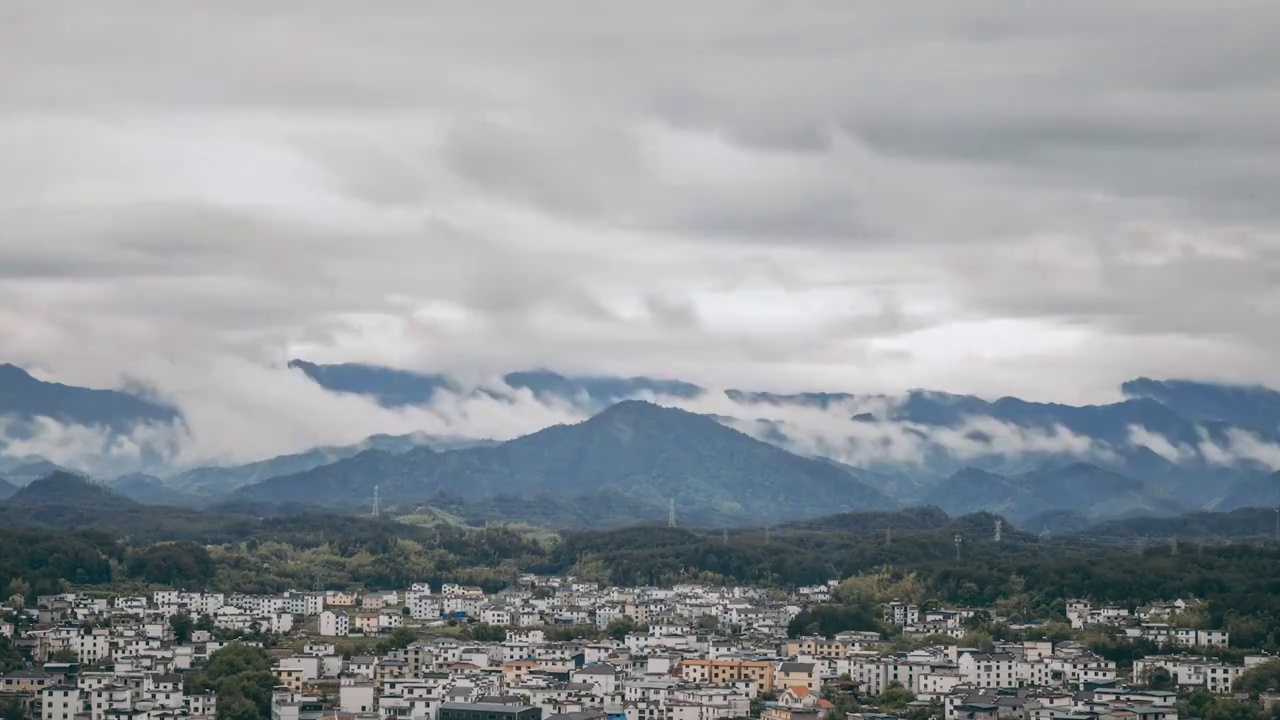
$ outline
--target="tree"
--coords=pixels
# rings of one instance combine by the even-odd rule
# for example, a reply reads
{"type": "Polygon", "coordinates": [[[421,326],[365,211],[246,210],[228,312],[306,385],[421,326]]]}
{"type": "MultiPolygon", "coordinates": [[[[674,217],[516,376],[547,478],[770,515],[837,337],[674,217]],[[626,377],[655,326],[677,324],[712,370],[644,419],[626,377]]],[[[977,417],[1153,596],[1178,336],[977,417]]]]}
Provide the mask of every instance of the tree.
{"type": "Polygon", "coordinates": [[[417,633],[410,629],[402,627],[393,630],[389,635],[378,642],[374,647],[375,654],[381,655],[396,650],[402,649],[415,642],[418,638],[417,633]]]}
{"type": "Polygon", "coordinates": [[[50,654],[49,661],[56,663],[74,663],[79,662],[79,657],[76,651],[69,649],[60,649],[50,654]]]}
{"type": "Polygon", "coordinates": [[[506,640],[507,632],[506,628],[499,626],[481,623],[468,627],[468,633],[473,640],[484,642],[502,642],[506,640]]]}
{"type": "Polygon", "coordinates": [[[891,682],[877,699],[877,703],[882,709],[903,710],[907,707],[907,705],[915,700],[915,696],[900,683],[896,682],[891,682]]]}
{"type": "Polygon", "coordinates": [[[554,590],[546,586],[538,586],[532,589],[531,596],[534,599],[550,599],[555,595],[554,590]]]}
{"type": "Polygon", "coordinates": [[[992,652],[994,649],[994,640],[990,633],[978,631],[969,633],[959,640],[959,645],[963,647],[971,647],[976,648],[984,652],[992,652]]]}
{"type": "MultiPolygon", "coordinates": [[[[852,692],[841,688],[836,684],[823,685],[821,697],[832,703],[833,707],[824,714],[824,720],[845,720],[849,713],[856,712],[859,708],[858,703],[852,692]]],[[[846,673],[841,675],[840,681],[850,681],[850,676],[846,673]]]]}
{"type": "Polygon", "coordinates": [[[623,641],[628,634],[636,631],[637,627],[633,620],[626,616],[613,620],[605,629],[605,634],[617,641],[623,641]]]}
{"type": "Polygon", "coordinates": [[[1280,661],[1270,661],[1255,666],[1241,674],[1234,684],[1234,690],[1238,692],[1247,692],[1254,696],[1264,692],[1275,692],[1280,689],[1280,661]]]}
{"type": "Polygon", "coordinates": [[[12,643],[7,637],[0,636],[0,675],[25,667],[25,661],[20,651],[12,643]]]}
{"type": "Polygon", "coordinates": [[[197,693],[212,691],[218,692],[218,720],[252,720],[271,716],[271,695],[278,681],[271,669],[271,660],[264,650],[241,643],[233,643],[212,654],[203,671],[186,676],[186,688],[188,692],[197,693]]]}
{"type": "Polygon", "coordinates": [[[1141,681],[1148,689],[1153,690],[1167,691],[1176,689],[1176,684],[1172,675],[1166,668],[1158,666],[1154,666],[1145,670],[1142,674],[1141,681]]]}
{"type": "Polygon", "coordinates": [[[1051,622],[1025,632],[1026,639],[1031,640],[1048,640],[1056,644],[1071,639],[1072,635],[1071,628],[1067,623],[1051,622]]]}
{"type": "Polygon", "coordinates": [[[989,611],[983,610],[977,610],[969,617],[964,622],[964,626],[970,630],[976,630],[980,629],[992,621],[992,617],[989,611]]]}
{"type": "Polygon", "coordinates": [[[155,545],[142,551],[133,552],[128,559],[127,568],[130,576],[143,579],[149,582],[171,585],[181,585],[189,583],[205,583],[213,578],[216,568],[208,551],[204,546],[189,542],[178,542],[155,545]]]}
{"type": "Polygon", "coordinates": [[[190,642],[195,625],[195,622],[189,614],[184,612],[173,615],[169,618],[169,623],[174,633],[175,641],[180,644],[185,644],[190,642]]]}
{"type": "Polygon", "coordinates": [[[837,599],[845,603],[863,603],[878,604],[897,599],[913,602],[924,595],[925,583],[913,572],[902,574],[884,566],[869,573],[859,575],[846,579],[837,586],[835,593],[837,599]]]}
{"type": "Polygon", "coordinates": [[[13,596],[20,596],[25,600],[31,596],[31,587],[29,583],[21,578],[15,578],[9,584],[6,597],[13,596]]]}
{"type": "Polygon", "coordinates": [[[27,715],[24,711],[21,703],[19,699],[15,697],[0,700],[0,720],[27,720],[27,715]]]}
{"type": "Polygon", "coordinates": [[[803,610],[792,619],[788,626],[788,635],[793,638],[805,635],[818,635],[830,637],[840,632],[851,630],[860,631],[881,631],[880,625],[872,611],[864,605],[818,605],[803,610]]]}
{"type": "Polygon", "coordinates": [[[1204,718],[1217,701],[1217,697],[1203,688],[1198,688],[1178,703],[1178,713],[1180,717],[1189,717],[1204,718]]]}

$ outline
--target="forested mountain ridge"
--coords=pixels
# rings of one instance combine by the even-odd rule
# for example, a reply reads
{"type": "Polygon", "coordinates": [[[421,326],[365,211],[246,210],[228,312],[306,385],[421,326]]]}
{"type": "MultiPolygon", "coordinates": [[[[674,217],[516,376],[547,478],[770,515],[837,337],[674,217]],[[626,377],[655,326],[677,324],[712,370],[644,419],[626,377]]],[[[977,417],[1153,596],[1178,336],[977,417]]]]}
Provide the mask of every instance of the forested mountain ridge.
{"type": "Polygon", "coordinates": [[[641,401],[625,401],[575,425],[556,426],[498,445],[443,452],[420,448],[398,455],[372,451],[311,471],[272,479],[240,489],[233,498],[242,501],[285,502],[305,497],[318,504],[368,503],[376,487],[386,503],[413,503],[444,492],[473,501],[504,494],[521,497],[548,496],[562,500],[607,491],[630,501],[659,505],[673,499],[683,511],[716,513],[745,520],[769,518],[786,519],[818,515],[833,509],[889,508],[894,502],[846,472],[828,464],[792,454],[727,427],[710,418],[641,401]]]}
{"type": "MultiPolygon", "coordinates": [[[[369,396],[384,406],[393,408],[429,404],[438,392],[467,393],[488,393],[484,388],[466,388],[460,383],[444,374],[418,372],[354,363],[323,365],[296,359],[289,362],[288,367],[303,372],[309,379],[330,391],[369,396]]],[[[704,389],[691,383],[645,377],[567,376],[544,369],[506,373],[501,379],[510,388],[527,391],[539,399],[582,403],[591,410],[599,410],[621,401],[645,395],[692,397],[702,393],[704,389]]]]}
{"type": "MultiPolygon", "coordinates": [[[[952,512],[995,510],[1021,522],[1040,516],[1066,522],[1069,514],[1091,523],[1115,517],[1170,516],[1197,510],[1223,510],[1280,504],[1280,475],[1273,466],[1280,443],[1280,393],[1264,387],[1141,378],[1123,384],[1124,400],[1102,405],[1071,405],[920,390],[893,395],[822,392],[783,393],[710,389],[680,380],[560,374],[545,369],[509,373],[482,387],[470,387],[449,376],[364,365],[323,365],[296,360],[284,371],[304,374],[324,391],[360,394],[390,408],[429,407],[445,389],[461,402],[482,396],[485,403],[547,402],[578,415],[604,414],[636,397],[655,398],[659,405],[715,409],[711,418],[781,449],[841,469],[853,482],[854,495],[829,509],[934,504],[952,512]]],[[[343,463],[370,448],[397,455],[425,445],[399,472],[371,456],[359,461],[386,471],[388,497],[410,512],[417,506],[457,513],[461,518],[520,519],[506,514],[521,508],[507,499],[537,498],[532,521],[551,524],[580,522],[591,499],[615,498],[623,505],[597,515],[617,524],[665,515],[662,507],[674,497],[685,522],[722,525],[754,518],[777,520],[813,516],[812,506],[831,498],[832,478],[774,455],[762,464],[734,463],[732,453],[690,451],[677,415],[665,415],[668,431],[648,433],[646,461],[625,460],[632,450],[609,440],[598,452],[558,440],[556,427],[529,435],[539,447],[522,449],[523,438],[505,443],[457,437],[377,436],[353,445],[323,447],[233,466],[171,467],[175,446],[86,463],[59,453],[60,463],[94,469],[95,477],[117,483],[142,502],[202,506],[226,501],[239,487],[315,471],[323,503],[371,503],[372,483],[345,483],[340,474],[355,466],[343,463]],[[780,472],[794,475],[798,492],[790,496],[775,493],[780,472]],[[449,453],[475,443],[501,447],[493,452],[449,453]],[[603,471],[611,451],[626,461],[618,469],[603,471]],[[133,456],[138,467],[116,469],[133,456]]],[[[181,419],[178,412],[126,391],[79,388],[42,382],[15,366],[0,366],[0,413],[10,440],[32,430],[31,417],[114,429],[181,419]],[[87,401],[93,412],[70,412],[87,401]],[[27,404],[14,411],[15,397],[27,404]]],[[[9,456],[0,437],[0,476],[18,486],[59,467],[15,443],[9,456]]],[[[309,494],[278,491],[270,502],[308,502],[309,494]]],[[[234,497],[238,502],[276,492],[259,490],[234,497]]]]}
{"type": "Polygon", "coordinates": [[[373,435],[353,445],[316,447],[305,452],[285,455],[241,465],[200,467],[188,470],[165,479],[165,483],[193,496],[211,501],[221,498],[237,488],[276,477],[298,473],[344,460],[369,450],[376,450],[391,454],[403,453],[419,447],[453,448],[487,444],[487,442],[435,436],[417,433],[405,435],[373,435]]]}
{"type": "MultiPolygon", "coordinates": [[[[269,518],[226,517],[218,527],[195,528],[191,522],[172,523],[167,535],[37,530],[0,524],[0,584],[31,595],[50,594],[70,585],[90,587],[135,580],[235,592],[274,592],[308,585],[316,567],[326,567],[332,588],[398,588],[413,582],[465,582],[498,591],[520,572],[572,574],[585,581],[614,585],[670,585],[677,582],[742,583],[789,588],[858,576],[868,578],[863,584],[907,589],[918,603],[930,598],[970,606],[1000,605],[1014,619],[1062,615],[1064,599],[1077,597],[1132,606],[1173,597],[1198,597],[1208,602],[1203,622],[1230,630],[1234,647],[1263,647],[1280,640],[1273,618],[1280,614],[1280,546],[1207,544],[1183,549],[1094,539],[1092,534],[1047,538],[1021,532],[1005,523],[1002,539],[993,536],[999,517],[984,512],[950,519],[932,508],[897,512],[859,512],[773,527],[745,526],[710,532],[650,525],[599,531],[562,532],[552,540],[508,527],[412,526],[382,518],[305,515],[269,518]],[[954,538],[964,539],[959,558],[954,538]],[[32,552],[48,561],[32,563],[32,552]]],[[[154,512],[134,517],[156,519],[154,512]]]]}
{"type": "Polygon", "coordinates": [[[31,508],[51,506],[76,507],[103,512],[137,505],[133,501],[102,484],[96,483],[82,476],[67,472],[55,472],[43,478],[38,479],[19,489],[3,501],[6,506],[31,508]]]}
{"type": "Polygon", "coordinates": [[[0,415],[26,421],[41,417],[61,422],[123,430],[142,422],[170,423],[180,418],[177,410],[124,391],[95,389],[67,385],[39,380],[23,369],[11,364],[0,364],[0,415]]]}

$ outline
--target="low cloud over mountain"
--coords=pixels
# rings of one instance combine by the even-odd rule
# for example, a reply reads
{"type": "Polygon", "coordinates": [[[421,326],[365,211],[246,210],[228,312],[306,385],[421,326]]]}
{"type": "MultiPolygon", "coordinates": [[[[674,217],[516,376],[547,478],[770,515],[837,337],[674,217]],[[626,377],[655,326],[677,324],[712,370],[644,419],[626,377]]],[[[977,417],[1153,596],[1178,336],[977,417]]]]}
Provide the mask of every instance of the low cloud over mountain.
{"type": "MultiPolygon", "coordinates": [[[[153,477],[133,475],[113,483],[144,502],[309,501],[340,504],[367,503],[378,484],[392,503],[475,502],[501,496],[534,496],[573,503],[593,492],[629,499],[652,516],[672,497],[688,497],[694,512],[709,521],[811,515],[810,504],[858,508],[930,503],[951,512],[994,510],[1016,519],[1062,510],[1097,518],[1134,514],[1168,515],[1199,508],[1235,508],[1269,500],[1271,475],[1280,465],[1280,431],[1269,428],[1280,395],[1264,388],[1142,380],[1124,386],[1129,398],[1108,405],[1074,406],[916,390],[902,395],[863,395],[839,392],[783,394],[741,389],[718,390],[672,380],[561,375],[548,371],[514,373],[479,384],[443,374],[421,374],[372,366],[332,366],[295,362],[278,373],[292,394],[316,396],[316,407],[359,409],[351,416],[334,419],[353,429],[340,443],[282,455],[256,444],[213,463],[189,415],[158,425],[159,405],[121,391],[83,391],[86,423],[65,422],[56,405],[27,407],[22,434],[4,437],[0,475],[22,485],[36,475],[30,468],[69,466],[106,478],[146,469],[153,477]],[[736,451],[715,451],[716,438],[738,438],[736,451]],[[792,482],[803,491],[794,496],[770,494],[792,482]],[[692,437],[703,438],[696,453],[687,455],[692,437]]],[[[24,373],[26,384],[45,385],[24,373]]]]}

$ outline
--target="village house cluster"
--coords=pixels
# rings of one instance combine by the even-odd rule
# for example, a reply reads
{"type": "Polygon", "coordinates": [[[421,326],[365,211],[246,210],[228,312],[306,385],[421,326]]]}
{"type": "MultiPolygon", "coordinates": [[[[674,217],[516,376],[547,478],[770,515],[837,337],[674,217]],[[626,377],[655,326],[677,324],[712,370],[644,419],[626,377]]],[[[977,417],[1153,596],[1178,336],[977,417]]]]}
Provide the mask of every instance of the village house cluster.
{"type": "MultiPolygon", "coordinates": [[[[272,720],[374,719],[437,720],[706,720],[759,716],[767,720],[827,720],[835,709],[832,698],[846,694],[873,706],[880,695],[899,685],[915,697],[907,709],[925,710],[940,720],[1176,720],[1175,693],[1138,689],[1127,683],[1156,667],[1165,669],[1178,685],[1227,694],[1243,670],[1270,657],[1249,657],[1239,666],[1195,654],[1143,657],[1129,679],[1078,641],[998,643],[987,651],[942,643],[896,653],[878,632],[848,631],[829,637],[788,637],[788,624],[805,608],[831,601],[831,586],[814,586],[790,594],[750,587],[603,588],[573,579],[526,576],[497,595],[449,583],[438,589],[422,582],[400,591],[294,591],[268,596],[167,590],[140,597],[95,598],[71,594],[40,598],[33,608],[10,599],[22,622],[0,627],[31,660],[31,667],[0,677],[0,695],[21,698],[31,717],[43,720],[149,720],[216,717],[217,697],[184,692],[183,678],[226,644],[216,639],[236,630],[268,648],[278,683],[272,702],[272,720]],[[404,627],[422,639],[380,654],[363,651],[404,627]],[[202,619],[201,627],[177,639],[170,619],[179,614],[202,619]],[[563,628],[624,629],[561,641],[563,628]],[[488,626],[485,642],[462,630],[488,626]]],[[[1124,627],[1123,637],[1146,637],[1172,651],[1227,645],[1227,635],[1166,625],[1189,606],[1181,601],[1156,612],[1068,603],[1068,619],[1078,629],[1104,625],[1124,627]]],[[[925,609],[903,601],[884,605],[885,623],[901,626],[904,638],[963,637],[975,609],[925,609]]],[[[896,714],[865,712],[838,720],[892,720],[896,714]]]]}

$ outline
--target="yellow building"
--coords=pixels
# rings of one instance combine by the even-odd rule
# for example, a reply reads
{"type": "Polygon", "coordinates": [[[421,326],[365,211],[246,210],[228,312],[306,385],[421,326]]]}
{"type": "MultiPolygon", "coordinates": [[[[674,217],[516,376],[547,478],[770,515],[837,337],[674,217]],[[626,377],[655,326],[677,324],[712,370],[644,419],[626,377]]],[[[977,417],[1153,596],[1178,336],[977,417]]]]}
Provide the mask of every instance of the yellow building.
{"type": "Polygon", "coordinates": [[[373,635],[377,634],[380,628],[380,614],[373,614],[359,613],[353,618],[352,629],[366,635],[373,635]]]}
{"type": "Polygon", "coordinates": [[[786,654],[791,656],[804,655],[833,659],[837,659],[847,657],[850,647],[840,640],[829,640],[819,637],[804,637],[786,641],[786,654]]]}
{"type": "Polygon", "coordinates": [[[537,661],[524,659],[518,659],[503,663],[501,667],[504,682],[507,684],[516,684],[521,681],[530,673],[541,669],[541,665],[537,661]]]}
{"type": "Polygon", "coordinates": [[[725,685],[750,679],[756,682],[761,692],[773,692],[775,685],[774,667],[771,663],[760,661],[691,659],[683,662],[681,666],[682,677],[687,681],[713,685],[725,685]]]}
{"type": "Polygon", "coordinates": [[[299,668],[285,668],[277,667],[274,672],[278,680],[279,685],[289,688],[289,690],[296,693],[302,691],[303,687],[303,670],[299,668]]]}
{"type": "Polygon", "coordinates": [[[19,669],[0,677],[0,692],[11,693],[28,693],[33,694],[42,691],[45,687],[57,685],[58,681],[53,675],[37,670],[31,670],[19,669]]]}

